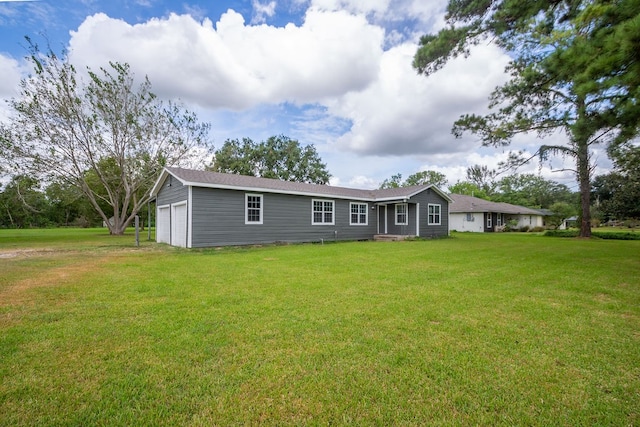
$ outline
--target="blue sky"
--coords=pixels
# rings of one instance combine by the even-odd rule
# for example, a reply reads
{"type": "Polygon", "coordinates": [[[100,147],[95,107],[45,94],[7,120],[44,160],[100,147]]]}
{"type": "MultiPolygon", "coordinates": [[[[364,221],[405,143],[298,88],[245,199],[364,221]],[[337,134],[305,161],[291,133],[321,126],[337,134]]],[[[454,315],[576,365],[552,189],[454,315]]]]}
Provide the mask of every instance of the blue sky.
{"type": "MultiPolygon", "coordinates": [[[[137,76],[148,76],[156,93],[163,98],[178,99],[212,125],[211,137],[218,148],[227,139],[248,137],[258,141],[281,133],[306,144],[314,144],[331,172],[333,185],[373,188],[396,172],[405,176],[427,169],[443,172],[452,184],[464,178],[466,167],[477,164],[493,167],[508,155],[506,151],[482,147],[473,135],[457,139],[450,134],[451,124],[463,113],[485,113],[489,92],[506,78],[503,71],[508,57],[491,44],[477,46],[470,57],[456,60],[431,77],[418,76],[410,65],[420,35],[442,28],[446,0],[235,0],[207,1],[115,0],[111,1],[79,0],[0,1],[0,99],[16,97],[19,80],[28,71],[23,60],[26,35],[42,43],[44,34],[55,50],[67,49],[72,63],[97,69],[111,61],[128,62],[137,76]]],[[[552,173],[547,165],[533,165],[521,172],[542,173],[546,178],[569,184],[574,180],[571,172],[552,173]]],[[[533,152],[541,142],[534,137],[522,137],[513,142],[511,149],[533,152]]],[[[0,107],[0,120],[6,120],[10,113],[4,101],[0,107]]]]}

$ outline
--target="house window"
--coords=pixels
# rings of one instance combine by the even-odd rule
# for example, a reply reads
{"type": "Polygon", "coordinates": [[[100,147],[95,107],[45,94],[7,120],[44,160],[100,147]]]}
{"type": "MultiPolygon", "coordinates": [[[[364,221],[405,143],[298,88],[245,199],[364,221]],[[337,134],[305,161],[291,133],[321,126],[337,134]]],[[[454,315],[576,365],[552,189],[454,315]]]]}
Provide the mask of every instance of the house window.
{"type": "Polygon", "coordinates": [[[502,218],[503,218],[501,213],[498,213],[497,215],[496,222],[496,226],[500,227],[502,224],[503,223],[502,218]]]}
{"type": "Polygon", "coordinates": [[[489,211],[489,213],[487,213],[487,222],[486,227],[488,228],[492,228],[492,215],[489,211]]]}
{"type": "Polygon", "coordinates": [[[428,207],[428,225],[440,225],[441,223],[441,205],[437,204],[429,204],[428,207]]]}
{"type": "Polygon", "coordinates": [[[408,223],[408,216],[407,214],[408,210],[408,206],[405,202],[405,204],[396,204],[395,207],[395,225],[407,225],[408,223]]]}
{"type": "Polygon", "coordinates": [[[322,200],[312,199],[312,225],[319,225],[323,224],[328,225],[334,225],[334,201],[328,200],[322,200]]]}
{"type": "Polygon", "coordinates": [[[353,203],[353,201],[350,205],[350,225],[368,225],[368,205],[365,203],[353,203]]]}
{"type": "Polygon", "coordinates": [[[472,213],[467,213],[466,216],[466,221],[469,222],[474,222],[474,214],[472,213]]]}
{"type": "Polygon", "coordinates": [[[263,196],[259,194],[245,194],[245,224],[263,224],[263,196]]]}

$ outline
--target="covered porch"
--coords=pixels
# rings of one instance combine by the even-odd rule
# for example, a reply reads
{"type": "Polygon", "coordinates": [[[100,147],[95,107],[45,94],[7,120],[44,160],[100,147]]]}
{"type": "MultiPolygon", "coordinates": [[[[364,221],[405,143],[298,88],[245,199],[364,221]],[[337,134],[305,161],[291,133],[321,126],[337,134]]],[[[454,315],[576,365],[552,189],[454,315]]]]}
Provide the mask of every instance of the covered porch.
{"type": "Polygon", "coordinates": [[[409,202],[405,199],[400,199],[382,203],[376,204],[377,216],[377,230],[373,240],[403,240],[409,237],[414,237],[419,235],[419,204],[409,202]]]}

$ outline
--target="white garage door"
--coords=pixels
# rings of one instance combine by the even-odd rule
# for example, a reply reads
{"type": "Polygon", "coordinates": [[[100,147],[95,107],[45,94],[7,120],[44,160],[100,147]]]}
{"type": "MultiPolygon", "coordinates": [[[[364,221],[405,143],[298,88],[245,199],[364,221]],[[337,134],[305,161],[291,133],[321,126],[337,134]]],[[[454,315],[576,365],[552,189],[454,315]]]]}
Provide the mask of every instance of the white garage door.
{"type": "Polygon", "coordinates": [[[163,206],[158,208],[156,220],[156,239],[158,243],[171,243],[171,225],[170,206],[163,206]]]}
{"type": "Polygon", "coordinates": [[[187,205],[186,202],[172,206],[172,212],[171,245],[181,247],[187,247],[187,205]]]}

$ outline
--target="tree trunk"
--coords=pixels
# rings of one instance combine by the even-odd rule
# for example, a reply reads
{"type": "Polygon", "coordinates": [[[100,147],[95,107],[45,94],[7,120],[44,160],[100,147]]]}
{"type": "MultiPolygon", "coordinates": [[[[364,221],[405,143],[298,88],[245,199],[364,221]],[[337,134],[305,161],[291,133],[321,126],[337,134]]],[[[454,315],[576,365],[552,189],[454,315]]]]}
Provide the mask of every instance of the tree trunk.
{"type": "Polygon", "coordinates": [[[111,235],[124,235],[127,227],[129,226],[132,217],[124,218],[126,217],[121,217],[116,220],[115,216],[114,218],[114,222],[113,226],[110,230],[111,235]]]}
{"type": "Polygon", "coordinates": [[[588,141],[577,141],[577,164],[578,180],[580,191],[581,208],[580,221],[580,237],[588,238],[591,237],[591,226],[590,203],[590,194],[591,190],[590,185],[590,171],[588,147],[588,141]]]}
{"type": "Polygon", "coordinates": [[[576,147],[576,157],[577,175],[580,192],[581,207],[580,222],[580,237],[587,238],[591,238],[590,192],[591,193],[590,179],[591,173],[589,153],[589,142],[593,132],[589,125],[589,120],[587,117],[586,103],[583,96],[578,95],[576,102],[577,112],[577,120],[572,129],[572,133],[576,147]]]}

